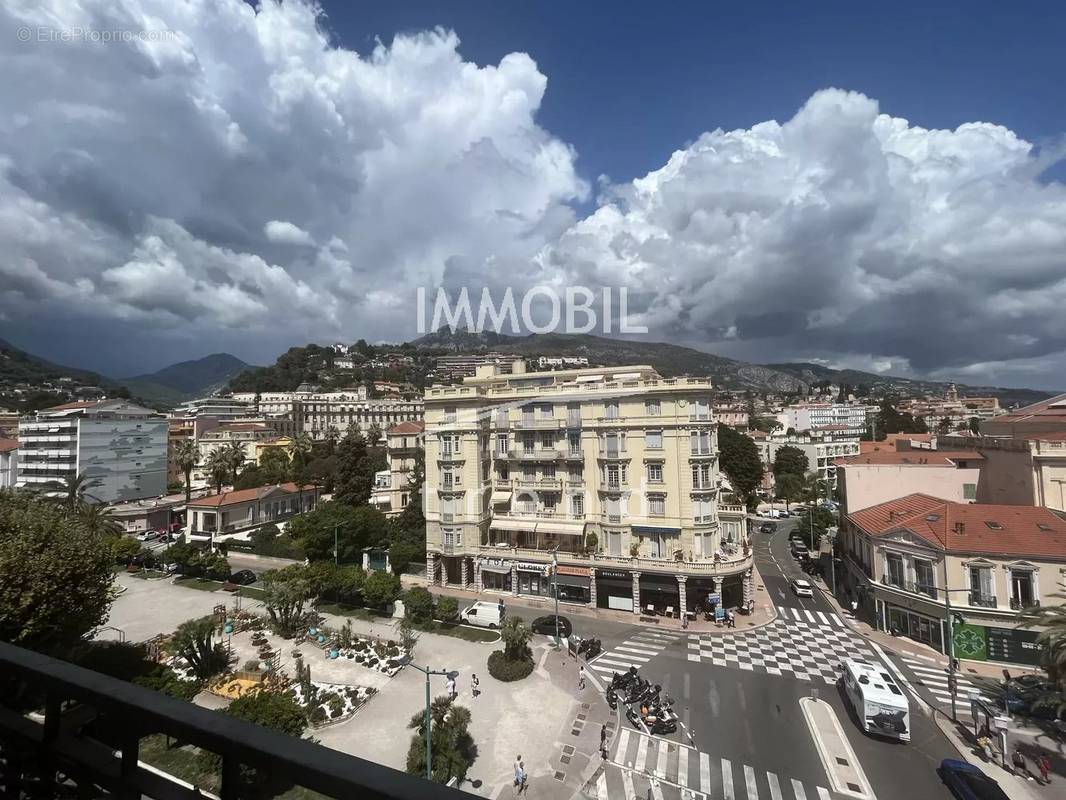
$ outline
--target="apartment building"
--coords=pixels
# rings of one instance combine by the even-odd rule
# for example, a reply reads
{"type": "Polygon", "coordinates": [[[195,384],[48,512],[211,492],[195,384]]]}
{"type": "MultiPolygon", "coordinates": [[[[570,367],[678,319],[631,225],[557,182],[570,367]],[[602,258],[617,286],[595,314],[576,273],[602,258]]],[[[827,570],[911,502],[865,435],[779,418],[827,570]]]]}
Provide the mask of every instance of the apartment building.
{"type": "Polygon", "coordinates": [[[165,416],[122,399],[73,402],[43,410],[20,420],[17,487],[37,487],[66,480],[82,473],[93,483],[86,495],[97,502],[116,502],[163,495],[166,487],[168,423],[165,416]]]}
{"type": "Polygon", "coordinates": [[[788,437],[772,437],[756,442],[767,477],[772,476],[772,467],[778,450],[786,446],[798,449],[808,458],[808,472],[817,472],[820,480],[827,481],[829,486],[835,489],[837,485],[837,459],[857,455],[860,451],[859,443],[856,439],[836,441],[812,439],[808,437],[792,436],[788,437]]]}
{"type": "Polygon", "coordinates": [[[487,353],[469,354],[443,355],[436,358],[435,371],[439,377],[451,380],[474,376],[479,366],[492,365],[501,373],[507,373],[511,371],[515,356],[500,353],[488,352],[487,353]]]}
{"type": "Polygon", "coordinates": [[[0,438],[0,489],[15,487],[17,480],[18,453],[19,443],[16,439],[0,438]]]}
{"type": "Polygon", "coordinates": [[[1066,515],[1066,428],[1059,432],[1031,433],[1017,437],[939,437],[941,446],[963,446],[974,449],[982,456],[977,496],[977,502],[984,503],[1042,506],[1066,515]]]}
{"type": "Polygon", "coordinates": [[[369,502],[388,516],[398,516],[408,504],[412,491],[409,482],[419,451],[424,450],[424,421],[406,421],[390,427],[385,434],[387,452],[388,468],[375,474],[375,485],[369,502]]]}
{"type": "Polygon", "coordinates": [[[1038,630],[1019,628],[1023,612],[1040,605],[1058,602],[1053,596],[1066,576],[1066,522],[1045,508],[982,504],[960,504],[916,493],[849,514],[837,543],[845,562],[844,588],[858,600],[862,613],[880,629],[919,640],[945,652],[950,628],[955,654],[959,659],[1033,665],[1039,664],[1038,630]]]}
{"type": "Polygon", "coordinates": [[[555,357],[541,356],[537,358],[537,365],[540,370],[571,368],[581,368],[589,366],[589,358],[582,356],[559,356],[555,357]]]}
{"type": "Polygon", "coordinates": [[[227,536],[271,523],[281,523],[297,515],[313,510],[318,503],[318,488],[312,485],[302,487],[290,482],[243,490],[220,493],[194,499],[188,504],[186,530],[189,540],[198,541],[212,540],[222,536],[227,536]]]}
{"type": "Polygon", "coordinates": [[[191,473],[191,485],[195,488],[201,488],[212,484],[212,477],[206,468],[207,461],[212,451],[217,448],[229,446],[233,441],[238,443],[243,447],[245,464],[257,464],[261,446],[272,444],[278,440],[278,432],[269,424],[261,422],[253,423],[231,423],[218,426],[202,433],[197,442],[198,457],[196,466],[191,473]]]}
{"type": "Polygon", "coordinates": [[[1008,413],[983,420],[980,424],[980,433],[986,436],[1000,436],[1022,438],[1034,434],[1041,434],[1066,432],[1066,392],[1008,413]]]}
{"type": "Polygon", "coordinates": [[[329,428],[335,428],[342,437],[354,429],[366,435],[372,426],[384,430],[394,424],[411,420],[422,420],[424,404],[420,398],[407,400],[397,397],[370,399],[365,386],[340,391],[323,392],[307,388],[292,392],[238,393],[233,395],[233,399],[253,401],[257,413],[269,421],[279,418],[292,419],[293,431],[278,429],[279,434],[292,435],[303,433],[315,439],[324,439],[329,428]]]}
{"type": "Polygon", "coordinates": [[[780,419],[786,431],[792,429],[799,433],[826,429],[843,432],[855,436],[860,436],[866,429],[869,416],[877,412],[877,408],[872,406],[834,403],[813,403],[786,407],[781,413],[780,419]]]}
{"type": "Polygon", "coordinates": [[[902,450],[864,453],[836,460],[837,490],[842,502],[842,512],[846,514],[914,493],[919,492],[952,502],[973,502],[978,500],[982,455],[976,451],[920,450],[902,450]]]}
{"type": "Polygon", "coordinates": [[[427,571],[432,581],[498,594],[550,596],[557,582],[560,602],[631,611],[692,611],[719,605],[740,606],[752,600],[752,562],[743,507],[720,503],[717,439],[709,379],[662,378],[648,365],[525,373],[523,362],[515,362],[509,375],[487,365],[460,385],[432,388],[426,392],[425,458],[426,462],[427,571]]]}
{"type": "Polygon", "coordinates": [[[729,404],[719,403],[715,405],[713,410],[716,421],[734,428],[742,430],[747,430],[749,423],[749,415],[745,407],[729,404]]]}

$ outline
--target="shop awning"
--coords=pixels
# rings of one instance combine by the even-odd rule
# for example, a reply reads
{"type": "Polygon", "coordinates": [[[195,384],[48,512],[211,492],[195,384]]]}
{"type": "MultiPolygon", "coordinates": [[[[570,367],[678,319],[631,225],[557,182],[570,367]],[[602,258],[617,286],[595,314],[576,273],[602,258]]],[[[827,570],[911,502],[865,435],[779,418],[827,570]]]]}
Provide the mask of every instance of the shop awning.
{"type": "Polygon", "coordinates": [[[558,584],[562,585],[584,587],[590,587],[591,583],[591,579],[588,575],[582,576],[564,574],[561,572],[554,577],[558,584]]]}
{"type": "Polygon", "coordinates": [[[632,530],[633,533],[644,535],[656,535],[679,536],[681,532],[680,528],[663,526],[633,525],[632,530]]]}
{"type": "Polygon", "coordinates": [[[537,524],[537,520],[533,519],[494,518],[490,525],[491,529],[511,531],[526,531],[531,532],[537,524]]]}
{"type": "Polygon", "coordinates": [[[577,535],[583,535],[585,526],[585,522],[545,521],[538,521],[536,525],[536,532],[539,534],[554,534],[577,535]]]}
{"type": "Polygon", "coordinates": [[[491,500],[492,505],[498,505],[510,502],[512,495],[512,491],[492,491],[491,500]]]}

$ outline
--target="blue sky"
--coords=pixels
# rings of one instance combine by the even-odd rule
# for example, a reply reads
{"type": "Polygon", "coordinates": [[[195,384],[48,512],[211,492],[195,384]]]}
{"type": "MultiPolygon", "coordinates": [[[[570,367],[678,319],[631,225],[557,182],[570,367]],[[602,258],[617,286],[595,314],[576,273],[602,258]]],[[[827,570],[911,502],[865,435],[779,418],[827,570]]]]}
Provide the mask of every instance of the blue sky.
{"type": "MultiPolygon", "coordinates": [[[[394,34],[441,26],[457,31],[463,57],[478,64],[494,64],[514,50],[529,53],[549,80],[538,122],[578,150],[578,169],[592,181],[604,173],[616,182],[631,180],[661,166],[671,152],[707,130],[745,128],[764,120],[789,118],[816,90],[832,87],[859,91],[880,101],[882,111],[925,128],[951,128],[975,120],[1001,123],[1035,144],[1061,137],[1066,125],[1066,3],[940,2],[873,3],[814,0],[807,2],[587,2],[472,0],[445,3],[422,0],[395,2],[323,2],[330,26],[344,45],[366,52],[376,36],[388,44],[394,34]]],[[[1050,174],[1061,180],[1066,174],[1061,164],[1050,174]]]]}
{"type": "Polygon", "coordinates": [[[138,0],[54,0],[48,5],[0,0],[0,30],[136,30],[150,23],[156,36],[108,42],[0,37],[0,183],[0,337],[49,359],[124,377],[222,350],[258,364],[307,342],[402,341],[417,337],[416,292],[491,288],[495,300],[539,286],[629,290],[628,314],[654,340],[679,343],[750,362],[799,361],[974,384],[1062,388],[1066,367],[1066,106],[1063,88],[1066,2],[996,3],[530,2],[277,2],[138,0]]]}

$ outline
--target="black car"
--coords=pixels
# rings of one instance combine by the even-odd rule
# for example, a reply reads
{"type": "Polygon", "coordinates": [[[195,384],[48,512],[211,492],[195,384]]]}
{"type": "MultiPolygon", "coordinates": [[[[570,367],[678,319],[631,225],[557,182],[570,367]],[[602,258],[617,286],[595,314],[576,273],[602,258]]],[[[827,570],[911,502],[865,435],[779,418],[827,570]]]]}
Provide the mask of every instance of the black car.
{"type": "MultiPolygon", "coordinates": [[[[531,630],[536,633],[551,636],[556,635],[556,619],[555,615],[549,615],[535,618],[530,626],[531,630]]],[[[569,637],[572,633],[572,623],[565,617],[559,614],[558,619],[558,631],[560,636],[569,637]]]]}
{"type": "Polygon", "coordinates": [[[937,771],[942,780],[956,798],[960,800],[1009,800],[1008,796],[1000,787],[997,782],[983,773],[979,768],[964,761],[949,759],[944,759],[937,771]]]}
{"type": "Polygon", "coordinates": [[[776,526],[774,523],[766,522],[759,527],[759,532],[766,534],[772,534],[776,532],[776,526]]]}
{"type": "Polygon", "coordinates": [[[245,569],[231,574],[229,581],[230,583],[243,586],[257,582],[257,575],[251,570],[245,569]]]}

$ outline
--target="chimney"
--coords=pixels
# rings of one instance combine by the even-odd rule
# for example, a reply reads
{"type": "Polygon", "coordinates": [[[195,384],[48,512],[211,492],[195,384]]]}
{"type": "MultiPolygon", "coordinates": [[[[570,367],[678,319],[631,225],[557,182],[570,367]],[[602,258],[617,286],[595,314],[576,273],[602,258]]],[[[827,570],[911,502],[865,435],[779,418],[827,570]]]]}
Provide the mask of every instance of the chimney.
{"type": "Polygon", "coordinates": [[[895,515],[895,511],[890,509],[889,514],[889,522],[893,522],[895,515]]]}

